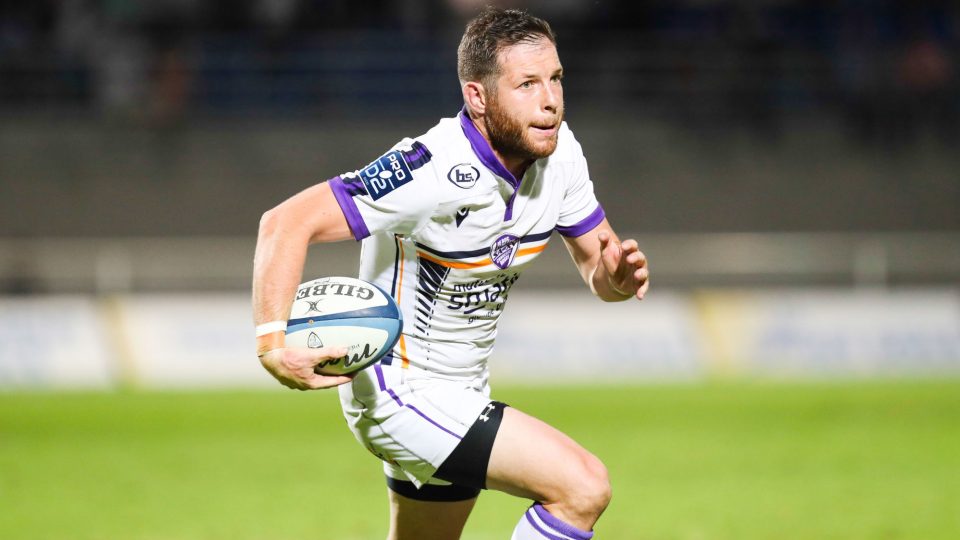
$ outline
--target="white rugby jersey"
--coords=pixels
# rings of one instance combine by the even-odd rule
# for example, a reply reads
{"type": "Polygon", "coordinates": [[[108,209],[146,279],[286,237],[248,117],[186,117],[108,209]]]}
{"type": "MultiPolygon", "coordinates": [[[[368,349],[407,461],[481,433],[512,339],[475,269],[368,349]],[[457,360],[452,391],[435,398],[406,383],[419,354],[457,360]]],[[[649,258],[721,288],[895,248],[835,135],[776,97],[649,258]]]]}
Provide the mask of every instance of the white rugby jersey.
{"type": "Polygon", "coordinates": [[[604,219],[604,212],[596,200],[582,149],[565,123],[560,127],[556,152],[531,164],[520,181],[505,168],[463,110],[456,118],[445,118],[424,135],[403,141],[364,169],[333,178],[329,183],[356,239],[363,241],[359,277],[380,286],[397,300],[404,317],[404,332],[393,352],[384,358],[383,363],[418,368],[440,378],[487,380],[487,362],[493,347],[499,320],[510,289],[521,273],[544,249],[554,230],[565,236],[576,237],[592,230],[604,219]]]}

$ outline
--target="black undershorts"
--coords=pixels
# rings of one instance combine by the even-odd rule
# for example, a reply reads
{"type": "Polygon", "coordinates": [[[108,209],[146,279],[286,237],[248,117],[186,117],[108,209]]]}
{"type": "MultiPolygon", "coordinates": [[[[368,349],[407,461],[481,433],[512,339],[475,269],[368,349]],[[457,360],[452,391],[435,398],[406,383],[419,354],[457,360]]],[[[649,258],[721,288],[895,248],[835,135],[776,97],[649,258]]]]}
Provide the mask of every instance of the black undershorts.
{"type": "Polygon", "coordinates": [[[450,482],[450,485],[439,485],[425,484],[419,489],[411,482],[387,477],[387,484],[390,489],[407,498],[424,501],[441,501],[450,502],[467,500],[477,497],[482,489],[486,489],[487,470],[493,445],[503,417],[503,411],[507,404],[492,400],[475,421],[456,448],[437,470],[433,477],[450,482]]]}

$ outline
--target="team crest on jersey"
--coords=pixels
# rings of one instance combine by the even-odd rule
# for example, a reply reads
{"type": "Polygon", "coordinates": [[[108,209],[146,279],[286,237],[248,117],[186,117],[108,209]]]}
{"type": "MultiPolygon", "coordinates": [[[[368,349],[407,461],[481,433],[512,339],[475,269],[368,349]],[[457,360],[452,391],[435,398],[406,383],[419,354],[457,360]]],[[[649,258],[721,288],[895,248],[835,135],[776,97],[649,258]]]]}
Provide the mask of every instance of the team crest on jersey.
{"type": "Polygon", "coordinates": [[[467,163],[461,163],[451,168],[447,175],[449,181],[458,187],[465,189],[469,189],[475,186],[479,178],[480,173],[478,169],[467,163]]]}
{"type": "Polygon", "coordinates": [[[361,171],[359,175],[369,195],[373,200],[377,200],[414,179],[411,171],[401,151],[397,150],[386,154],[361,171]]]}
{"type": "Polygon", "coordinates": [[[490,250],[491,259],[499,268],[504,269],[508,268],[512,263],[518,250],[519,244],[519,237],[508,233],[502,235],[496,239],[490,250]]]}

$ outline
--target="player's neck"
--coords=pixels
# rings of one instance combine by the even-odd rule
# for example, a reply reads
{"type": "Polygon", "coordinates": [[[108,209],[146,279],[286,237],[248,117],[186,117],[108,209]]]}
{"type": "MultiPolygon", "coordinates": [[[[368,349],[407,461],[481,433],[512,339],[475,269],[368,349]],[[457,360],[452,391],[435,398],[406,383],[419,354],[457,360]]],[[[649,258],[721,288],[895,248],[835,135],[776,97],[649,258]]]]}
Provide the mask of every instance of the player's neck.
{"type": "Polygon", "coordinates": [[[507,170],[512,173],[514,177],[517,181],[521,181],[524,174],[528,167],[532,164],[534,160],[519,158],[512,158],[506,157],[495,148],[492,147],[495,155],[504,165],[507,170]]]}
{"type": "Polygon", "coordinates": [[[535,160],[523,157],[513,157],[508,154],[505,154],[493,144],[484,123],[475,119],[471,119],[478,132],[483,136],[495,156],[514,177],[517,181],[521,181],[524,174],[527,169],[535,160]]]}

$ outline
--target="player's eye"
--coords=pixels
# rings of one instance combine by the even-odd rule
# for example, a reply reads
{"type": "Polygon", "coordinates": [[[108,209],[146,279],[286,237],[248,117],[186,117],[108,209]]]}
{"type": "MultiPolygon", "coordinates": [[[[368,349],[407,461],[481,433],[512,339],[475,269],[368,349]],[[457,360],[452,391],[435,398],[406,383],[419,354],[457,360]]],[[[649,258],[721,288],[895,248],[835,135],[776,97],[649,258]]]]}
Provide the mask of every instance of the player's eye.
{"type": "Polygon", "coordinates": [[[523,81],[525,82],[521,83],[520,87],[526,89],[530,88],[533,86],[533,82],[531,81],[523,81]]]}

